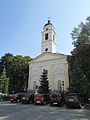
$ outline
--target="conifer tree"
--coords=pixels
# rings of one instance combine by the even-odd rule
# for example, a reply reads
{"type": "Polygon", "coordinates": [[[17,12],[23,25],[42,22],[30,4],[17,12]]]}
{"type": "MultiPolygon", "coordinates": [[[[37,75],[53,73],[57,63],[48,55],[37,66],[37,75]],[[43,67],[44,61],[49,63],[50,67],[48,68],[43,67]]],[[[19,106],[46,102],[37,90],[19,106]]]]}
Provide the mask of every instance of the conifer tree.
{"type": "Polygon", "coordinates": [[[49,83],[47,75],[47,70],[44,69],[41,76],[40,81],[39,93],[43,93],[41,94],[45,93],[49,93],[49,83]]]}
{"type": "Polygon", "coordinates": [[[8,89],[9,81],[9,77],[8,79],[6,75],[5,66],[3,70],[3,71],[0,77],[0,89],[2,93],[8,94],[8,89]]]}

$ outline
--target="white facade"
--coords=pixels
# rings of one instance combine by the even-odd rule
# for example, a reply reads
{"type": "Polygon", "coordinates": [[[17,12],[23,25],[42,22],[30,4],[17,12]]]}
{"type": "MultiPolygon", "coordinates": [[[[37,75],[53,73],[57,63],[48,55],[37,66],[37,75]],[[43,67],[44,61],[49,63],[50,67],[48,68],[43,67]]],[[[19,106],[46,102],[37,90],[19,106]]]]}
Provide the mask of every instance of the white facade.
{"type": "Polygon", "coordinates": [[[67,56],[59,53],[56,53],[56,33],[55,33],[53,25],[50,23],[50,19],[47,24],[44,25],[42,34],[41,47],[41,55],[40,55],[36,57],[31,61],[30,60],[29,67],[29,77],[28,86],[28,90],[35,90],[37,85],[38,87],[40,84],[40,82],[39,81],[41,76],[44,69],[48,71],[48,77],[50,88],[53,90],[59,90],[61,87],[61,90],[64,86],[64,91],[65,89],[66,91],[69,86],[68,73],[68,69],[67,56]],[[64,81],[64,85],[63,87],[62,84],[64,81]]]}
{"type": "Polygon", "coordinates": [[[52,53],[48,52],[44,52],[44,53],[37,57],[28,64],[30,64],[29,67],[29,77],[28,90],[32,90],[35,89],[35,86],[39,86],[40,85],[39,81],[42,74],[42,72],[44,69],[48,71],[48,76],[49,84],[52,90],[58,90],[59,84],[57,84],[61,82],[61,88],[62,86],[62,81],[64,81],[64,87],[65,91],[67,89],[69,85],[68,78],[68,70],[67,72],[68,65],[66,60],[67,58],[67,56],[60,54],[52,53]]]}

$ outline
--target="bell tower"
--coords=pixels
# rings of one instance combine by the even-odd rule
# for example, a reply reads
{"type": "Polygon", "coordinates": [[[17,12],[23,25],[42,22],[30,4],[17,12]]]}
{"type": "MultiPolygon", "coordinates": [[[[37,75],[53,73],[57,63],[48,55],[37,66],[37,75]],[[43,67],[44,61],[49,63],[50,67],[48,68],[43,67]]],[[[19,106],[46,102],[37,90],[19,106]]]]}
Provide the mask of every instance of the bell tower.
{"type": "Polygon", "coordinates": [[[43,28],[42,36],[41,47],[41,53],[47,52],[56,53],[56,34],[54,30],[55,29],[51,22],[50,21],[50,20],[47,21],[49,22],[45,24],[43,28]]]}

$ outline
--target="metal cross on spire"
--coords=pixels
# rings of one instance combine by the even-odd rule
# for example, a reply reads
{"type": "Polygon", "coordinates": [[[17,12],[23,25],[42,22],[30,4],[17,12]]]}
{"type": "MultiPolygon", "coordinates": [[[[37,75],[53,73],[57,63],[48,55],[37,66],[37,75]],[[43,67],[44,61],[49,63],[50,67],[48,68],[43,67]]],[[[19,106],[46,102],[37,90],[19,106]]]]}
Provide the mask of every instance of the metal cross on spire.
{"type": "Polygon", "coordinates": [[[46,18],[49,20],[52,18],[50,17],[46,18]]]}
{"type": "Polygon", "coordinates": [[[48,17],[48,23],[50,23],[50,21],[51,17],[48,17]]]}

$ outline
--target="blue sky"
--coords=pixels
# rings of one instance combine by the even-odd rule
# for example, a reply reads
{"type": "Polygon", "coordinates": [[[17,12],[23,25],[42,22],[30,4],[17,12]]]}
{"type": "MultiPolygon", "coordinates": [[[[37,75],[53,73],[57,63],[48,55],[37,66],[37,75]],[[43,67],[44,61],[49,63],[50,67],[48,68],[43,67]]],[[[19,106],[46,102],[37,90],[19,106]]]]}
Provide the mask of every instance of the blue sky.
{"type": "Polygon", "coordinates": [[[0,0],[0,57],[4,55],[6,54],[4,53],[11,53],[14,55],[18,55],[35,57],[41,53],[41,33],[43,29],[44,24],[46,24],[48,19],[46,18],[51,17],[51,21],[53,24],[54,25],[57,36],[57,51],[63,54],[70,54],[73,48],[72,41],[70,33],[72,32],[73,28],[80,24],[80,22],[85,22],[87,16],[90,16],[90,0],[0,0]]]}

